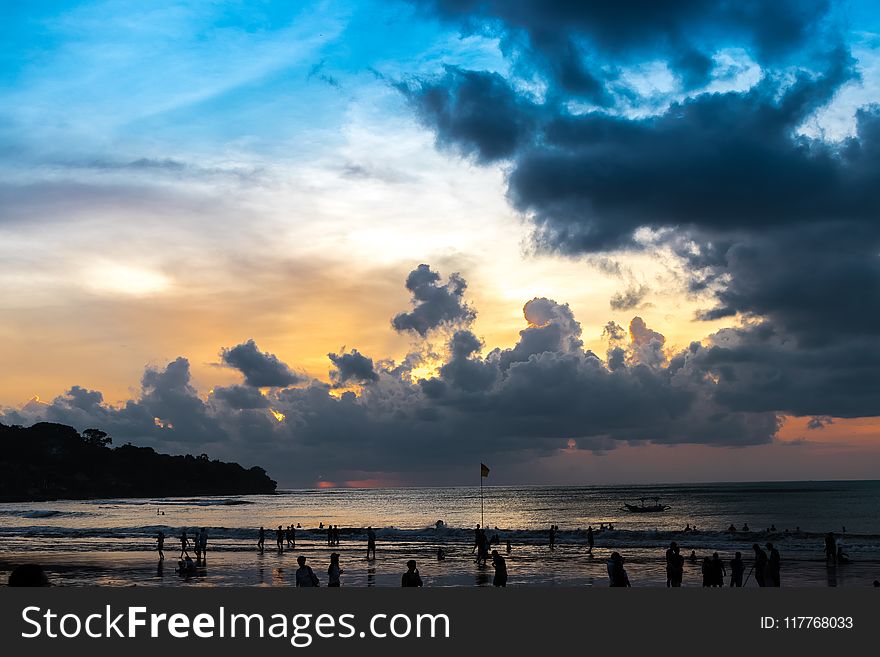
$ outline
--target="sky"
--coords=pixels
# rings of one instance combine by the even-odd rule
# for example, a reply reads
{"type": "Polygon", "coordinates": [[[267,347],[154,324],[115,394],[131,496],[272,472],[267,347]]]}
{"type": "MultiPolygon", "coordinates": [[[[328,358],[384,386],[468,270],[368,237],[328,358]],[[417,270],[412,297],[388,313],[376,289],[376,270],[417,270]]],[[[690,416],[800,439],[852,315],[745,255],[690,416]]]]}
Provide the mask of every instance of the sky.
{"type": "Polygon", "coordinates": [[[558,484],[874,478],[880,461],[880,11],[870,2],[719,0],[572,2],[561,0],[393,0],[381,2],[157,2],[9,2],[0,7],[0,422],[26,425],[45,420],[106,430],[115,441],[260,465],[284,487],[472,484],[480,461],[491,466],[491,484],[558,484]]]}

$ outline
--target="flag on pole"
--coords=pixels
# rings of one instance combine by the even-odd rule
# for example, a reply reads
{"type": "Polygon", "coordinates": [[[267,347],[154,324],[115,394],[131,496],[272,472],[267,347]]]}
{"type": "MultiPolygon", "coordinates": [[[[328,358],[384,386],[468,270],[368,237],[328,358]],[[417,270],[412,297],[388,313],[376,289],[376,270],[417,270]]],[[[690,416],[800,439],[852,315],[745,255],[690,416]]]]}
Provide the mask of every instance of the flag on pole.
{"type": "Polygon", "coordinates": [[[488,477],[490,469],[485,465],[486,464],[481,463],[481,477],[488,477]]]}

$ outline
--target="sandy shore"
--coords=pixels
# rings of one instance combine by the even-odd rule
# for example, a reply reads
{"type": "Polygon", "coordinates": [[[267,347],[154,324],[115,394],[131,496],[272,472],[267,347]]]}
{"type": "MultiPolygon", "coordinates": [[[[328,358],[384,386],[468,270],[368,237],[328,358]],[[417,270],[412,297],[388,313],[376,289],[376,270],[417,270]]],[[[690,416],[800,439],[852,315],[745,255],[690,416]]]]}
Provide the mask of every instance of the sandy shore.
{"type": "MultiPolygon", "coordinates": [[[[366,561],[363,546],[353,544],[332,549],[319,544],[303,545],[280,554],[273,546],[261,554],[255,550],[225,550],[221,547],[209,552],[206,564],[196,576],[186,578],[176,574],[177,552],[169,544],[164,562],[160,563],[154,551],[85,552],[45,551],[7,552],[0,555],[0,578],[5,581],[10,570],[19,563],[41,563],[55,585],[153,586],[292,586],[297,556],[303,554],[325,585],[330,551],[341,553],[342,586],[399,586],[406,560],[415,557],[426,586],[490,586],[494,568],[476,566],[468,546],[449,546],[446,560],[438,561],[435,553],[424,548],[406,551],[394,546],[379,546],[376,560],[366,561]]],[[[543,546],[522,546],[507,556],[510,586],[608,586],[605,561],[610,551],[597,548],[591,558],[581,546],[562,546],[553,551],[543,546]]],[[[880,575],[880,563],[872,561],[858,562],[827,568],[823,560],[786,560],[783,553],[782,586],[836,586],[851,587],[870,586],[880,575]]],[[[627,556],[626,568],[633,586],[665,586],[665,566],[662,549],[653,553],[637,553],[627,556]]],[[[686,562],[683,586],[701,586],[700,564],[686,562]]],[[[747,586],[757,586],[753,577],[747,586]]]]}

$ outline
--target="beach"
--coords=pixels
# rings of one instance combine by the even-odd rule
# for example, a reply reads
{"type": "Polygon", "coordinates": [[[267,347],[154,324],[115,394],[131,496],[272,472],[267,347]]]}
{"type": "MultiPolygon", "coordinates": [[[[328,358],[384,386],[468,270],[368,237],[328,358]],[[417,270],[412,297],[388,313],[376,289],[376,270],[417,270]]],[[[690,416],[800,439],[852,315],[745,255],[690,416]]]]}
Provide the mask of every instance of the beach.
{"type": "MultiPolygon", "coordinates": [[[[474,526],[480,521],[479,488],[395,489],[339,489],[284,491],[276,495],[17,503],[0,505],[0,577],[4,582],[13,566],[26,562],[42,564],[53,584],[67,586],[292,586],[297,556],[304,555],[325,585],[330,552],[341,553],[342,586],[398,586],[407,560],[415,558],[426,586],[491,586],[494,568],[473,563],[474,526]],[[207,563],[194,576],[176,575],[180,530],[195,531],[204,526],[209,536],[207,563]],[[275,528],[299,523],[295,548],[276,549],[275,528]],[[366,526],[377,530],[377,559],[366,560],[366,526]],[[340,546],[328,546],[325,527],[331,523],[340,527],[340,546]],[[156,532],[165,532],[165,561],[160,563],[156,551],[156,532]],[[266,528],[265,550],[260,554],[256,545],[260,524],[266,528]],[[437,560],[437,547],[444,549],[446,559],[437,560]]],[[[752,562],[752,543],[773,542],[782,555],[782,586],[868,586],[880,576],[880,523],[874,510],[880,507],[880,485],[876,482],[780,482],[759,484],[713,484],[630,487],[487,487],[484,491],[484,522],[489,538],[498,537],[496,548],[507,560],[510,586],[608,586],[606,560],[614,550],[623,555],[632,586],[666,586],[664,551],[675,540],[686,558],[683,586],[701,586],[700,563],[687,560],[692,549],[700,559],[717,551],[725,563],[741,550],[748,570],[752,562]],[[822,544],[827,531],[835,531],[851,562],[826,568],[822,544]],[[622,501],[657,496],[672,508],[663,513],[633,514],[622,509],[622,501]],[[549,549],[549,524],[559,525],[555,549],[549,549]],[[589,555],[586,528],[594,528],[595,548],[589,555]]]]}

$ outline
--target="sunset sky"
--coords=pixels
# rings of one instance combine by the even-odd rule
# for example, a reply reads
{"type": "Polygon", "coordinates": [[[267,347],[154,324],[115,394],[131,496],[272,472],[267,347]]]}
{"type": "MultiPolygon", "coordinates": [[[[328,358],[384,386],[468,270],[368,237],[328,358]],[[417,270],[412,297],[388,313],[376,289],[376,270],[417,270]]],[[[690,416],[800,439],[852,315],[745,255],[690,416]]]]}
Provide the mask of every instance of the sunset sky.
{"type": "Polygon", "coordinates": [[[875,478],[880,464],[880,103],[880,13],[872,2],[678,0],[666,3],[467,0],[355,2],[7,2],[0,10],[0,422],[28,425],[43,420],[104,429],[115,439],[174,453],[199,453],[265,467],[282,486],[470,484],[481,460],[492,466],[491,484],[875,478]]]}

